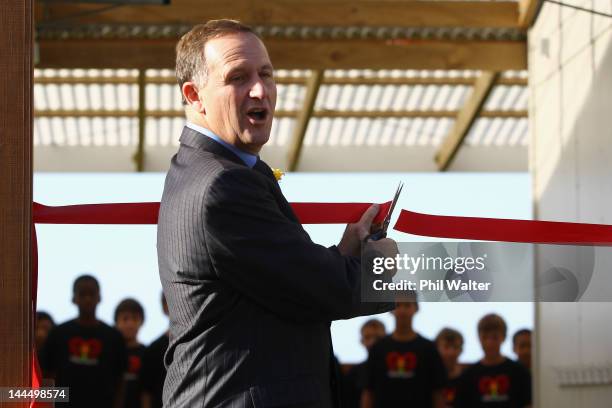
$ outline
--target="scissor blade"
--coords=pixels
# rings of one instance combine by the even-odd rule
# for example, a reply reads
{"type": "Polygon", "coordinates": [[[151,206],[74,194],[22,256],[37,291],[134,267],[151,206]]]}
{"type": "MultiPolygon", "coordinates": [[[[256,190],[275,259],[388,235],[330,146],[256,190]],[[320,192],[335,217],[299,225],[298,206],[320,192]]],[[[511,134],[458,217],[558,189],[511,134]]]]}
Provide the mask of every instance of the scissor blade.
{"type": "Polygon", "coordinates": [[[394,197],[389,208],[387,215],[383,222],[382,229],[385,233],[386,232],[390,223],[391,217],[396,204],[397,204],[398,199],[403,188],[403,182],[400,182],[400,183],[397,189],[394,197]]]}

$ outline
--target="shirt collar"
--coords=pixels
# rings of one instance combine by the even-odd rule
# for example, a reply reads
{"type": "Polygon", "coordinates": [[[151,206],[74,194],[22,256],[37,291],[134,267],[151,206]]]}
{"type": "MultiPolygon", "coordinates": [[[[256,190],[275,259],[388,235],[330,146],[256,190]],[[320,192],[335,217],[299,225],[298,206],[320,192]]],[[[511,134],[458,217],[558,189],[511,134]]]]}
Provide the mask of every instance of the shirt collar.
{"type": "Polygon", "coordinates": [[[187,127],[200,133],[214,140],[222,145],[231,151],[239,157],[248,167],[253,168],[258,159],[258,156],[241,150],[225,141],[209,129],[199,126],[193,123],[188,121],[186,124],[187,127]]]}

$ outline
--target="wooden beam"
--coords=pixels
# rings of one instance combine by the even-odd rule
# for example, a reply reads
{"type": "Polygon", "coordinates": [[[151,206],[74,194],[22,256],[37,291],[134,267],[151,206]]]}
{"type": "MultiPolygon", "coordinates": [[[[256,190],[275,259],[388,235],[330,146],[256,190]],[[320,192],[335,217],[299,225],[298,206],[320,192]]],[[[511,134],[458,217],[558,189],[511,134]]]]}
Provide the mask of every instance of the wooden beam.
{"type": "MultiPolygon", "coordinates": [[[[527,63],[525,41],[449,41],[435,40],[401,41],[365,40],[308,40],[269,38],[265,42],[273,64],[278,69],[387,69],[486,70],[497,71],[526,69],[527,63]]],[[[116,39],[112,40],[84,40],[43,40],[39,41],[40,59],[39,68],[121,68],[140,69],[153,68],[162,69],[166,68],[173,69],[175,64],[174,48],[176,43],[175,39],[145,40],[116,39]]]]}
{"type": "MultiPolygon", "coordinates": [[[[33,0],[4,0],[0,17],[0,102],[0,172],[2,179],[0,186],[0,308],[2,315],[0,322],[0,386],[27,387],[31,386],[31,362],[33,347],[33,323],[32,318],[30,246],[32,219],[32,108],[33,46],[33,0]]],[[[24,406],[16,403],[0,403],[4,407],[24,406]]]]}
{"type": "MultiPolygon", "coordinates": [[[[380,119],[387,119],[394,118],[398,119],[405,118],[457,118],[459,111],[451,110],[373,110],[369,111],[363,110],[356,111],[348,110],[316,110],[312,116],[318,118],[357,118],[380,119]]],[[[479,117],[494,118],[522,118],[527,117],[527,111],[523,110],[492,110],[488,111],[481,111],[479,117]]],[[[286,113],[281,111],[280,114],[286,113]]]]}
{"type": "Polygon", "coordinates": [[[535,21],[539,7],[541,6],[541,0],[518,0],[518,24],[519,28],[525,30],[531,27],[535,21]]]}
{"type": "MultiPolygon", "coordinates": [[[[328,139],[320,145],[316,143],[303,146],[299,168],[300,172],[314,171],[321,172],[385,172],[436,171],[437,167],[431,159],[437,148],[429,144],[422,145],[416,140],[398,145],[389,140],[387,145],[376,144],[370,146],[365,139],[359,146],[353,141],[347,145],[340,143],[331,146],[328,139]]],[[[107,146],[96,146],[38,145],[35,149],[35,170],[43,172],[133,172],[130,160],[134,147],[121,145],[107,146]]],[[[462,150],[461,154],[453,164],[453,169],[459,171],[487,171],[491,172],[528,171],[528,147],[521,144],[510,146],[489,146],[478,144],[462,150]]],[[[165,145],[147,146],[147,157],[146,172],[166,172],[170,159],[176,152],[177,147],[173,142],[165,145]]],[[[262,159],[286,170],[287,143],[280,145],[267,144],[261,152],[262,159]]]]}
{"type": "Polygon", "coordinates": [[[46,18],[36,22],[68,21],[72,23],[132,23],[155,24],[198,24],[212,19],[227,18],[237,19],[249,25],[348,26],[455,27],[517,27],[518,13],[515,1],[496,2],[486,1],[416,1],[394,0],[377,1],[367,0],[268,0],[264,1],[240,0],[225,2],[214,0],[173,0],[169,6],[141,5],[128,5],[100,12],[100,5],[78,4],[63,2],[44,2],[47,14],[46,18]]]}
{"type": "MultiPolygon", "coordinates": [[[[371,119],[384,118],[456,118],[460,112],[455,110],[334,110],[327,109],[313,111],[310,117],[323,118],[367,118],[371,119]]],[[[135,110],[38,110],[34,112],[36,118],[139,118],[140,112],[135,110]]],[[[526,110],[488,110],[480,112],[479,117],[492,118],[524,118],[528,116],[526,110]]],[[[150,110],[145,112],[145,116],[151,118],[182,118],[186,116],[183,110],[150,110]]],[[[275,119],[284,118],[297,118],[302,111],[284,110],[277,110],[274,115],[275,119]]]]}
{"type": "Polygon", "coordinates": [[[144,171],[144,150],[146,133],[146,120],[147,116],[146,107],[146,70],[140,69],[138,75],[138,109],[137,113],[138,123],[138,139],[137,150],[135,153],[133,158],[136,165],[136,171],[140,172],[144,171]]]}
{"type": "MultiPolygon", "coordinates": [[[[365,75],[348,77],[325,76],[322,81],[322,85],[365,85],[369,86],[378,85],[394,85],[399,86],[403,85],[414,86],[418,85],[431,86],[456,86],[460,85],[473,86],[477,78],[473,77],[388,77],[365,75]]],[[[96,76],[78,77],[61,77],[57,76],[49,77],[40,76],[34,78],[35,85],[77,85],[134,85],[138,84],[138,76],[127,77],[123,76],[111,77],[96,76]]],[[[274,78],[277,85],[306,85],[307,76],[278,76],[274,78]]],[[[500,77],[496,85],[517,86],[527,86],[528,82],[527,78],[515,77],[500,77]]],[[[175,77],[162,76],[156,77],[150,76],[146,78],[147,84],[164,85],[177,85],[175,77]]]]}
{"type": "Polygon", "coordinates": [[[499,72],[483,72],[476,82],[471,94],[458,114],[452,129],[442,143],[435,156],[435,160],[439,169],[443,171],[447,170],[450,164],[460,148],[463,141],[468,134],[472,125],[481,112],[485,102],[499,76],[499,72]]]}
{"type": "Polygon", "coordinates": [[[306,93],[302,109],[299,114],[294,128],[294,132],[291,144],[288,154],[288,171],[296,171],[298,166],[303,143],[311,116],[314,110],[314,106],[316,101],[323,76],[323,71],[319,70],[311,71],[311,75],[307,82],[306,89],[306,93]]]}

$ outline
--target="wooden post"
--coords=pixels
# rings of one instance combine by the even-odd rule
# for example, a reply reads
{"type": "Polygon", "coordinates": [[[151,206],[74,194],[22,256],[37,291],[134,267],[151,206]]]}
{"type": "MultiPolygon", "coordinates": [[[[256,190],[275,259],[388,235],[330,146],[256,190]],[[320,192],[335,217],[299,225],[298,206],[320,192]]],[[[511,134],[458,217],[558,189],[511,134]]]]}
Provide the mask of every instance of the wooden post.
{"type": "MultiPolygon", "coordinates": [[[[0,15],[0,221],[0,386],[31,386],[31,355],[32,339],[30,257],[32,190],[32,138],[33,24],[33,0],[3,0],[0,15]]],[[[0,403],[0,407],[19,406],[24,404],[0,403]]]]}

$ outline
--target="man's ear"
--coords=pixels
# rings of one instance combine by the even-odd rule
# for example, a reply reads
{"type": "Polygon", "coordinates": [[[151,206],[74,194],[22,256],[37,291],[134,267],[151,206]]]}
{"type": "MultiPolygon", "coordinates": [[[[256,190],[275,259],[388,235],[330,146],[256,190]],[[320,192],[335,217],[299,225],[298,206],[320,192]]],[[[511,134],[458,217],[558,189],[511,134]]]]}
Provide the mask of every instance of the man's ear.
{"type": "Polygon", "coordinates": [[[200,100],[198,92],[198,88],[194,82],[190,82],[188,81],[183,84],[181,88],[183,97],[187,103],[192,109],[201,114],[205,114],[204,106],[200,100]]]}

